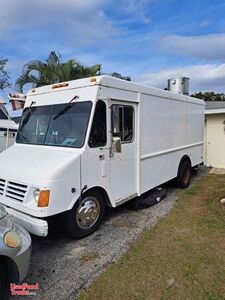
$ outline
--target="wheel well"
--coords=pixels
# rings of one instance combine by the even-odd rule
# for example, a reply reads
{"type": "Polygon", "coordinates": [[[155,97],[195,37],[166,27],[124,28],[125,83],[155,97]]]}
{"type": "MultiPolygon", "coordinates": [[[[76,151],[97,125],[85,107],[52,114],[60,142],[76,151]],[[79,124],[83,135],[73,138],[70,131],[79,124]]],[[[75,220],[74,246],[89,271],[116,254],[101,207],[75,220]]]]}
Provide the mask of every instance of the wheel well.
{"type": "Polygon", "coordinates": [[[181,159],[179,164],[177,172],[177,176],[178,176],[180,168],[183,162],[186,161],[190,162],[191,166],[192,166],[191,160],[189,156],[188,155],[184,155],[181,159]]]}
{"type": "Polygon", "coordinates": [[[98,186],[91,188],[83,193],[82,195],[84,195],[94,193],[100,193],[104,199],[105,201],[106,206],[110,206],[110,207],[112,206],[107,193],[105,189],[99,186],[98,186]]]}
{"type": "Polygon", "coordinates": [[[17,267],[14,261],[10,258],[6,256],[2,255],[0,257],[0,261],[4,264],[6,269],[7,279],[8,283],[19,283],[20,279],[19,278],[19,272],[17,267]]]}

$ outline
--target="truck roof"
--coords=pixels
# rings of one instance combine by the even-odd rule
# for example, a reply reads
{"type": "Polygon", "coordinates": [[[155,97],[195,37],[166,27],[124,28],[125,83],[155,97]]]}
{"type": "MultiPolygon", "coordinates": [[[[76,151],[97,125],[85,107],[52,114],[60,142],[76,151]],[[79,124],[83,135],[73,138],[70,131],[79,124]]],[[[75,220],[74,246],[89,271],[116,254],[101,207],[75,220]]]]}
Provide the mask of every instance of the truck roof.
{"type": "Polygon", "coordinates": [[[59,91],[74,89],[89,87],[98,85],[108,87],[141,93],[147,94],[149,95],[153,95],[164,98],[168,98],[181,101],[181,100],[194,102],[201,105],[205,105],[204,101],[200,99],[195,98],[185,95],[178,94],[168,91],[153,87],[144,85],[137,83],[116,78],[111,76],[105,75],[99,76],[94,76],[86,78],[80,79],[64,82],[53,84],[31,89],[27,94],[29,96],[34,96],[40,94],[50,93],[54,92],[59,91]]]}

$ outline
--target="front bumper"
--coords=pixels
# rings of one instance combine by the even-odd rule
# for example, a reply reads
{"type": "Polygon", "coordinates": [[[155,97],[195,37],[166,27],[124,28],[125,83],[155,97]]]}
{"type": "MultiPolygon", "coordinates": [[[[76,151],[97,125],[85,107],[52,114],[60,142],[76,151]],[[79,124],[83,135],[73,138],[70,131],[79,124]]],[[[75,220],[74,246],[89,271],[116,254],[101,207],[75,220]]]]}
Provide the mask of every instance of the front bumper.
{"type": "Polygon", "coordinates": [[[33,217],[29,215],[23,213],[11,208],[7,207],[5,207],[6,211],[14,217],[15,223],[23,227],[32,234],[43,237],[48,235],[48,225],[47,221],[33,217]]]}

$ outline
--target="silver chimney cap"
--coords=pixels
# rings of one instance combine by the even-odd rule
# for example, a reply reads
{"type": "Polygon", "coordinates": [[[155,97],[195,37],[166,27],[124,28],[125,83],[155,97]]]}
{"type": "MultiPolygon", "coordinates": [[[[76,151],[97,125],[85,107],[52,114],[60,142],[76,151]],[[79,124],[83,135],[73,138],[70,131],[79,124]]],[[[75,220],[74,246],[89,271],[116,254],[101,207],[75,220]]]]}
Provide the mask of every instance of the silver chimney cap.
{"type": "Polygon", "coordinates": [[[168,91],[169,91],[180,94],[188,95],[189,93],[189,80],[191,80],[187,77],[174,77],[168,80],[168,91]]]}

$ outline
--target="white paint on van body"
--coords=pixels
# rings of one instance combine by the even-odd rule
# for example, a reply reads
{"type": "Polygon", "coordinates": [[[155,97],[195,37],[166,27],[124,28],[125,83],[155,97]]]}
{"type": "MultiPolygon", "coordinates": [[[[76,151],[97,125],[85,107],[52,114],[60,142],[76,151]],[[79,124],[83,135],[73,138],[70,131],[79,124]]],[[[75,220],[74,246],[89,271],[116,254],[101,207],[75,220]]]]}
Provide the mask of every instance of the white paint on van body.
{"type": "Polygon", "coordinates": [[[39,145],[27,145],[17,144],[0,154],[0,177],[3,181],[6,189],[9,182],[18,183],[26,186],[26,195],[22,201],[17,201],[0,194],[0,202],[10,209],[11,214],[14,209],[17,220],[31,232],[38,235],[47,235],[46,226],[47,222],[41,219],[70,210],[74,205],[80,196],[82,188],[87,185],[87,190],[96,187],[102,187],[108,195],[111,206],[115,207],[132,198],[177,176],[178,167],[181,159],[184,155],[189,155],[193,167],[202,162],[204,131],[204,101],[154,88],[148,87],[106,76],[99,76],[93,81],[89,78],[69,82],[69,86],[53,90],[51,86],[42,87],[28,93],[25,107],[29,107],[33,101],[33,106],[39,106],[53,104],[68,103],[76,94],[78,103],[89,100],[93,103],[84,145],[81,149],[39,145]],[[132,142],[122,144],[122,152],[110,157],[111,137],[111,108],[112,104],[128,105],[133,107],[134,113],[134,138],[132,142]],[[97,100],[105,101],[107,110],[107,143],[105,147],[95,148],[89,148],[88,141],[97,100]],[[48,207],[39,208],[34,200],[33,193],[36,188],[50,190],[50,202],[48,207]],[[74,187],[75,193],[70,192],[74,187]]]}

